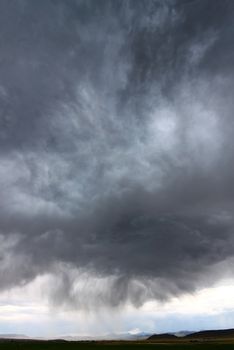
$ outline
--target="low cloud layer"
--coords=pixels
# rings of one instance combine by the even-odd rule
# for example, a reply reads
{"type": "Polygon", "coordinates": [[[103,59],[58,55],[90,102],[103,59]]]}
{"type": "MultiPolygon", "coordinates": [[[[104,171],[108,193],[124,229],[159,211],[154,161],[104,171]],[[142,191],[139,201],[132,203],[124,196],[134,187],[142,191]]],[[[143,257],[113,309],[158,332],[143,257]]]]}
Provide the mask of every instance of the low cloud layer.
{"type": "Polygon", "coordinates": [[[79,307],[116,306],[129,302],[137,306],[150,299],[162,300],[209,285],[225,274],[231,274],[231,265],[234,254],[233,126],[233,21],[234,3],[228,0],[160,1],[141,0],[119,1],[55,1],[3,0],[0,4],[0,172],[0,289],[4,290],[31,282],[36,276],[49,274],[53,276],[47,292],[55,304],[70,303],[79,307]]]}

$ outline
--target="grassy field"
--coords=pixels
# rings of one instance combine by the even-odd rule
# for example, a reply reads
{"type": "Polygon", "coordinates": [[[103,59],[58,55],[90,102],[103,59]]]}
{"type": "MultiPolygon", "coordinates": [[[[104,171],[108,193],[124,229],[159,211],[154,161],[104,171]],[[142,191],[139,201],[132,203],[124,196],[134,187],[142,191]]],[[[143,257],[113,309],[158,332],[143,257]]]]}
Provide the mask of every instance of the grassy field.
{"type": "Polygon", "coordinates": [[[7,350],[50,350],[97,350],[101,349],[112,350],[128,349],[149,350],[192,350],[234,350],[234,342],[232,343],[227,341],[218,343],[214,342],[204,342],[172,343],[174,342],[162,344],[158,343],[157,344],[144,342],[74,342],[52,341],[17,341],[13,340],[11,341],[0,341],[0,349],[7,350]]]}

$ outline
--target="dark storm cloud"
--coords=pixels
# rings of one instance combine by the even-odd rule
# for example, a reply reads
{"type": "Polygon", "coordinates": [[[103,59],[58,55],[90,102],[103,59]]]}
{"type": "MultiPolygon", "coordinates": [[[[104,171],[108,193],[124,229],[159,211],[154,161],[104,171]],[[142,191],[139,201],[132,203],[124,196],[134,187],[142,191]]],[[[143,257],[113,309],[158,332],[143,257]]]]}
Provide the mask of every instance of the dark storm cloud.
{"type": "Polygon", "coordinates": [[[107,305],[117,306],[127,301],[139,305],[149,299],[156,298],[161,300],[208,285],[229,272],[234,252],[233,138],[233,50],[232,42],[234,26],[232,22],[234,7],[232,1],[149,1],[16,1],[0,1],[0,174],[1,290],[31,282],[38,275],[49,274],[55,276],[49,291],[56,303],[69,302],[80,307],[107,305]]]}

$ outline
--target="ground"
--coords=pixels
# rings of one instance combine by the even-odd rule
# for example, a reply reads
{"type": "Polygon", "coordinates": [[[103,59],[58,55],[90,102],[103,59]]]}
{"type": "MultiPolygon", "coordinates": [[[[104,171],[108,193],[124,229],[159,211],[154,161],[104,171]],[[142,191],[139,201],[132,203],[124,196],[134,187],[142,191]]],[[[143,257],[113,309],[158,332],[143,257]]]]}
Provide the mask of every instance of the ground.
{"type": "Polygon", "coordinates": [[[221,341],[204,341],[198,342],[194,341],[185,343],[181,342],[153,343],[144,341],[140,342],[78,342],[56,341],[32,341],[0,340],[0,349],[3,350],[53,350],[95,350],[103,349],[110,350],[116,350],[127,349],[132,350],[135,348],[139,350],[207,350],[234,350],[234,341],[229,340],[221,341]]]}

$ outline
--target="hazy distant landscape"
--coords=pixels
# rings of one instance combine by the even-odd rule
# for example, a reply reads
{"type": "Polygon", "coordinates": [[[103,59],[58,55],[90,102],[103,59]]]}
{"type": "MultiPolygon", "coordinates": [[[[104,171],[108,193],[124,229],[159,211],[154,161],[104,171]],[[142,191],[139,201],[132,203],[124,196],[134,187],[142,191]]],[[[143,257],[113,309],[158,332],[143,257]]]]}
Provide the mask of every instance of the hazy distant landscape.
{"type": "Polygon", "coordinates": [[[195,349],[201,350],[210,349],[218,349],[222,350],[234,349],[234,329],[227,329],[225,330],[211,330],[196,332],[180,337],[168,333],[160,334],[155,334],[143,340],[110,340],[70,341],[62,339],[46,340],[35,340],[29,338],[17,339],[17,335],[9,335],[9,338],[5,337],[0,338],[0,348],[12,350],[17,349],[36,349],[46,349],[51,350],[56,349],[63,350],[83,349],[85,350],[102,348],[113,349],[130,349],[134,348],[141,349],[152,349],[152,347],[159,350],[172,349],[184,350],[195,349]]]}

